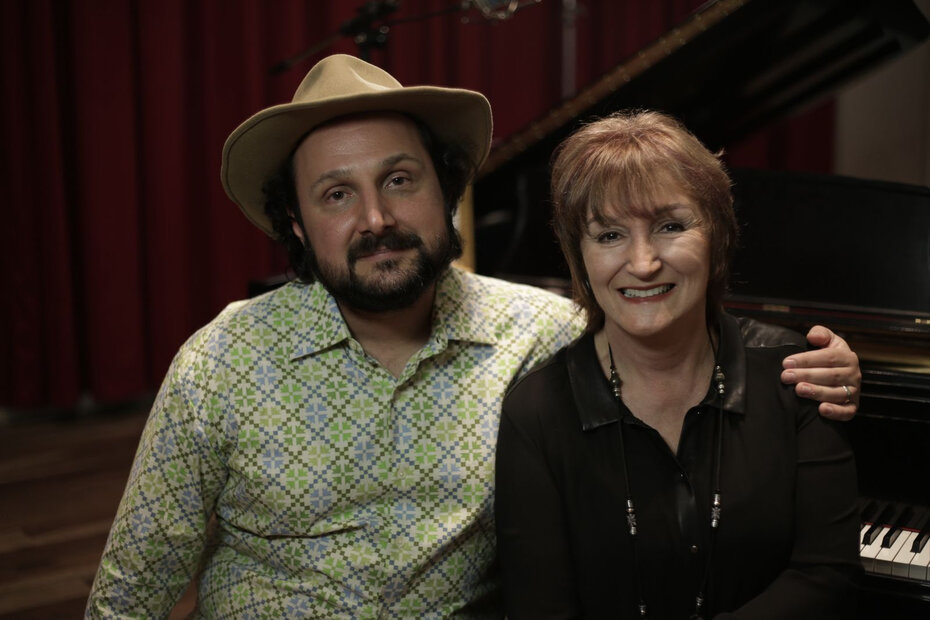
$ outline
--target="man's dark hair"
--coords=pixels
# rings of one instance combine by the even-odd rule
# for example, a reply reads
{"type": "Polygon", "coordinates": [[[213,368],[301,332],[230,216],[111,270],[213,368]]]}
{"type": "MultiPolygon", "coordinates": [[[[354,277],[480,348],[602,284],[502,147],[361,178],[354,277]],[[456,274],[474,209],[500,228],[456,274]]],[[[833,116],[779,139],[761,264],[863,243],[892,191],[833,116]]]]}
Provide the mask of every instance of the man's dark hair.
{"type": "MultiPolygon", "coordinates": [[[[262,188],[265,196],[264,210],[270,220],[277,240],[283,244],[287,252],[291,268],[299,280],[309,283],[315,280],[310,263],[307,259],[307,250],[292,228],[292,220],[296,218],[299,224],[303,226],[297,197],[293,166],[294,154],[293,150],[289,157],[267,181],[262,188]]],[[[471,161],[467,152],[461,145],[442,142],[420,119],[409,117],[417,127],[424,146],[429,154],[438,179],[447,213],[446,217],[449,222],[455,212],[469,182],[476,172],[476,162],[471,161]]],[[[296,143],[301,144],[306,135],[296,143]]]]}

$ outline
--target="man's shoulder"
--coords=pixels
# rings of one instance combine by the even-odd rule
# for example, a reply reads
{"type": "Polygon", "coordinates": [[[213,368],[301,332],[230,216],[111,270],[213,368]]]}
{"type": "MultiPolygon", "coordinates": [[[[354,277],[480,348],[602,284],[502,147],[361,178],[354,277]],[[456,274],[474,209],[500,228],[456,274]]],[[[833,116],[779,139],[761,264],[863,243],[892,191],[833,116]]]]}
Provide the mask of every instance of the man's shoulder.
{"type": "Polygon", "coordinates": [[[436,316],[442,331],[451,339],[494,345],[501,354],[519,360],[520,368],[517,374],[521,375],[576,338],[583,331],[584,322],[583,315],[571,300],[540,288],[453,269],[442,281],[438,290],[436,316]]]}
{"type": "Polygon", "coordinates": [[[314,309],[313,292],[310,285],[294,281],[285,284],[273,290],[251,298],[231,302],[225,307],[209,322],[194,333],[182,347],[182,351],[200,348],[209,343],[210,349],[215,351],[233,344],[246,342],[253,343],[262,340],[261,335],[275,334],[282,336],[289,333],[297,322],[304,320],[303,316],[314,309]]]}
{"type": "Polygon", "coordinates": [[[249,318],[262,318],[280,311],[294,311],[307,306],[313,296],[314,285],[292,280],[274,289],[253,297],[232,302],[225,307],[213,321],[231,320],[249,318]]]}
{"type": "Polygon", "coordinates": [[[462,291],[472,299],[477,300],[481,305],[494,311],[506,313],[511,309],[527,306],[537,307],[554,316],[561,317],[565,320],[574,320],[579,314],[578,308],[570,299],[544,288],[457,270],[456,274],[461,284],[462,291]]]}

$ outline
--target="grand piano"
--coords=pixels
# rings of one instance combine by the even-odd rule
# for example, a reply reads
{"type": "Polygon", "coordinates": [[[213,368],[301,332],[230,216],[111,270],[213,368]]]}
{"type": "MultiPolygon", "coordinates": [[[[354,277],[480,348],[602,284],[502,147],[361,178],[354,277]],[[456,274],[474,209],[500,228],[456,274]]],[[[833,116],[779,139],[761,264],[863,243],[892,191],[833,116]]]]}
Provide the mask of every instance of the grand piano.
{"type": "MultiPolygon", "coordinates": [[[[733,170],[736,207],[744,235],[734,263],[728,310],[803,331],[820,322],[842,335],[859,355],[864,376],[860,412],[848,426],[858,463],[862,528],[861,555],[866,573],[861,586],[859,618],[930,618],[930,398],[930,188],[839,177],[755,170],[733,170]]],[[[920,43],[930,35],[928,19],[908,0],[720,0],[706,3],[685,22],[605,74],[598,81],[494,148],[474,187],[476,271],[539,285],[567,294],[567,271],[549,226],[548,169],[553,148],[584,121],[622,108],[651,107],[675,114],[713,150],[732,143],[920,43]]]]}

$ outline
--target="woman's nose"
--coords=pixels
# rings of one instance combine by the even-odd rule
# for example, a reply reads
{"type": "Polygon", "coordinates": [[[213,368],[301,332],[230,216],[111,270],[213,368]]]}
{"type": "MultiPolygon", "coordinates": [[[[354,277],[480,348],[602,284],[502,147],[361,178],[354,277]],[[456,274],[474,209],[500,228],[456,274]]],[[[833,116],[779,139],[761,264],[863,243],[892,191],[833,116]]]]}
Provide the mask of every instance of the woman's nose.
{"type": "Polygon", "coordinates": [[[629,269],[632,274],[642,279],[646,279],[652,275],[661,268],[661,262],[653,242],[649,239],[634,239],[630,249],[629,269]]]}

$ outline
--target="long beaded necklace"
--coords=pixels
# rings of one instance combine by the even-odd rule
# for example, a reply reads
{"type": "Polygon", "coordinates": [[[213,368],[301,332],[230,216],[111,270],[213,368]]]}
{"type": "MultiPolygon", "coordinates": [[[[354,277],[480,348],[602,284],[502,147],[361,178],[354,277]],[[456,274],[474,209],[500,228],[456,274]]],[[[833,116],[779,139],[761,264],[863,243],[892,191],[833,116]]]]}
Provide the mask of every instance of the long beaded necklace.
{"type": "MultiPolygon", "coordinates": [[[[710,542],[705,565],[698,592],[695,598],[695,610],[689,620],[703,620],[702,614],[705,601],[705,592],[712,562],[713,551],[716,543],[716,534],[720,523],[722,502],[720,488],[720,477],[722,450],[722,403],[725,390],[725,377],[720,366],[716,363],[717,355],[714,350],[714,370],[713,379],[717,397],[717,416],[715,426],[715,450],[713,467],[714,477],[714,490],[712,498],[710,514],[710,542]]],[[[623,459],[626,499],[626,521],[631,540],[634,585],[637,595],[639,616],[644,619],[648,618],[648,610],[643,596],[637,552],[638,529],[627,455],[624,439],[624,425],[621,421],[619,425],[620,442],[623,459]]],[[[610,382],[613,394],[622,413],[621,382],[617,373],[611,348],[608,341],[608,350],[610,362],[610,382]]]]}

